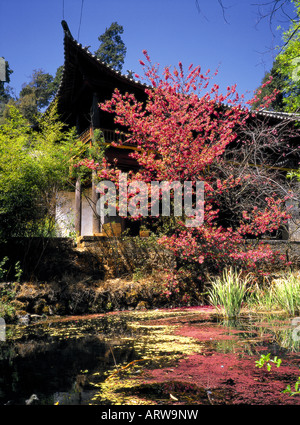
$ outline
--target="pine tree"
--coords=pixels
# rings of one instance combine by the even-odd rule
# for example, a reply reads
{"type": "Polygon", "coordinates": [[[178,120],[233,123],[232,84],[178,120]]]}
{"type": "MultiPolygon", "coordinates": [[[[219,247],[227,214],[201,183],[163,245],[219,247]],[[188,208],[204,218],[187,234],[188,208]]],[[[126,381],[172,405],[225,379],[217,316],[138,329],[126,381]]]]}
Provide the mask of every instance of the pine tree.
{"type": "Polygon", "coordinates": [[[118,71],[121,71],[123,66],[126,53],[126,48],[124,43],[120,35],[124,31],[123,27],[116,22],[113,22],[106,30],[103,34],[98,37],[98,39],[101,43],[98,49],[95,53],[96,57],[105,63],[111,66],[118,71]]]}

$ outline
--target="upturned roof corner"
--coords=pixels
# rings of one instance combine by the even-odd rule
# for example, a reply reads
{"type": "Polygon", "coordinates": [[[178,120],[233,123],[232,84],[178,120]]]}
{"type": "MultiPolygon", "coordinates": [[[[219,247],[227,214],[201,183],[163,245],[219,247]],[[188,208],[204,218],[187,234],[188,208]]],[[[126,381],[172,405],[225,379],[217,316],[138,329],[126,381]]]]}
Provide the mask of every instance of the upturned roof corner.
{"type": "Polygon", "coordinates": [[[62,26],[64,31],[65,35],[71,38],[73,38],[72,34],[71,33],[68,25],[66,21],[64,20],[62,20],[61,23],[62,26]]]}

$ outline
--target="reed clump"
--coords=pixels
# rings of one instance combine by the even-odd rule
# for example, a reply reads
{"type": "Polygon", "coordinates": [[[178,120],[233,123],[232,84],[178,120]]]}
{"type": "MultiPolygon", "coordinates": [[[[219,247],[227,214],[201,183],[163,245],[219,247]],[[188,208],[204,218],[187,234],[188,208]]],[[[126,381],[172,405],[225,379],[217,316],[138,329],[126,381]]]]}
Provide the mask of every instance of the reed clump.
{"type": "Polygon", "coordinates": [[[285,275],[281,277],[273,280],[272,289],[274,299],[283,310],[292,316],[299,315],[300,313],[300,277],[299,273],[290,272],[285,275]]]}
{"type": "Polygon", "coordinates": [[[231,268],[223,270],[222,276],[211,279],[211,286],[208,290],[209,298],[209,302],[221,313],[227,318],[233,319],[239,316],[244,299],[247,292],[250,279],[250,275],[244,275],[242,271],[238,272],[235,269],[231,268]]]}

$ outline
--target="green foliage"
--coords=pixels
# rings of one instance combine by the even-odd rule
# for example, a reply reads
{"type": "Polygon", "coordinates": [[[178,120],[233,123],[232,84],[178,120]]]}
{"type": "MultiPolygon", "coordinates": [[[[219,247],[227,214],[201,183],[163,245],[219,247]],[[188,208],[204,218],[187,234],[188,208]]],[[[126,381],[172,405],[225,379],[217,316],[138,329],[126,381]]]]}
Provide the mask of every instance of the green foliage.
{"type": "Polygon", "coordinates": [[[300,277],[295,274],[291,272],[285,276],[274,281],[273,289],[274,297],[277,302],[286,312],[292,316],[294,316],[300,313],[300,277]]]}
{"type": "Polygon", "coordinates": [[[135,268],[132,278],[133,276],[133,281],[136,282],[145,277],[145,274],[142,268],[138,267],[135,268]]]}
{"type": "Polygon", "coordinates": [[[16,310],[14,306],[9,303],[3,303],[1,300],[0,303],[0,317],[4,319],[8,323],[14,320],[15,318],[16,310]]]}
{"type": "Polygon", "coordinates": [[[45,223],[50,221],[54,226],[51,210],[54,196],[57,190],[62,189],[67,182],[69,177],[68,162],[77,148],[75,130],[64,131],[64,125],[58,121],[55,108],[51,108],[43,117],[38,119],[39,130],[35,131],[29,126],[27,121],[14,106],[9,106],[9,117],[0,128],[0,238],[4,239],[9,236],[23,236],[36,235],[38,230],[44,228],[45,223]]]}
{"type": "MultiPolygon", "coordinates": [[[[9,269],[3,267],[5,266],[9,259],[6,255],[0,262],[0,282],[5,280],[6,277],[9,269]]],[[[20,282],[20,279],[23,272],[20,266],[20,261],[17,261],[15,264],[15,280],[16,282],[20,282]]],[[[3,290],[1,294],[3,295],[3,290]]]]}
{"type": "Polygon", "coordinates": [[[23,85],[22,89],[19,95],[19,99],[17,100],[16,104],[25,118],[29,120],[32,124],[36,122],[38,113],[44,108],[48,106],[54,95],[56,90],[56,81],[54,84],[54,79],[52,75],[43,71],[44,70],[38,69],[40,70],[34,70],[29,83],[23,85]]]}
{"type": "Polygon", "coordinates": [[[260,87],[258,88],[256,92],[258,99],[252,106],[252,109],[259,109],[260,105],[265,97],[271,95],[275,90],[279,91],[275,99],[271,104],[269,108],[275,111],[283,111],[284,109],[283,93],[286,82],[286,78],[280,72],[280,68],[278,63],[275,59],[271,70],[265,74],[260,87]],[[266,82],[270,80],[270,77],[272,77],[272,81],[266,85],[266,82]]]}
{"type": "Polygon", "coordinates": [[[296,171],[293,171],[289,172],[287,176],[289,177],[287,178],[293,179],[291,178],[296,178],[299,182],[300,180],[300,169],[296,171]]]}
{"type": "Polygon", "coordinates": [[[91,169],[86,166],[87,162],[95,164],[100,163],[104,157],[106,148],[105,141],[103,133],[100,129],[94,129],[92,138],[91,143],[79,145],[76,154],[72,158],[72,166],[70,170],[70,177],[73,179],[80,178],[82,184],[86,184],[90,183],[92,178],[92,174],[91,169]],[[84,161],[80,160],[85,157],[84,161]]]}
{"type": "Polygon", "coordinates": [[[252,282],[251,287],[249,289],[246,301],[248,308],[255,310],[266,310],[268,311],[282,309],[291,316],[294,316],[300,313],[300,275],[296,272],[292,272],[282,271],[281,276],[277,274],[276,278],[270,278],[262,284],[252,282]]]}
{"type": "MultiPolygon", "coordinates": [[[[16,296],[16,291],[15,282],[11,283],[5,283],[1,285],[0,290],[0,317],[7,321],[12,321],[15,317],[16,309],[13,302],[16,296]]],[[[0,282],[5,282],[8,274],[8,270],[5,266],[9,260],[6,255],[0,262],[0,282]]],[[[22,272],[20,265],[20,261],[15,262],[15,281],[19,283],[21,278],[22,272]]]]}
{"type": "Polygon", "coordinates": [[[211,286],[208,290],[209,298],[210,303],[216,307],[220,311],[222,311],[227,318],[235,318],[239,315],[244,298],[246,293],[248,289],[247,287],[249,280],[248,276],[243,277],[241,271],[239,273],[231,268],[229,270],[225,269],[222,276],[211,280],[211,286]]]}
{"type": "Polygon", "coordinates": [[[15,284],[13,283],[5,283],[0,289],[0,317],[4,319],[6,322],[10,322],[14,320],[15,319],[16,309],[13,302],[15,299],[16,295],[16,291],[15,284]]]}
{"type": "MultiPolygon", "coordinates": [[[[271,94],[272,90],[277,89],[279,93],[275,100],[271,105],[271,108],[277,111],[298,112],[300,108],[300,57],[299,53],[300,47],[300,28],[299,24],[300,12],[300,4],[299,0],[291,0],[295,8],[296,18],[290,20],[290,25],[287,31],[283,32],[283,46],[278,54],[270,72],[266,74],[262,82],[262,84],[266,82],[271,75],[273,78],[272,82],[261,89],[260,100],[263,96],[271,94]]],[[[259,101],[252,105],[256,108],[259,107],[259,101]]]]}
{"type": "Polygon", "coordinates": [[[299,54],[300,48],[300,29],[298,20],[300,16],[300,4],[299,0],[291,0],[294,4],[298,19],[292,20],[289,28],[283,35],[284,45],[280,53],[276,58],[280,68],[280,73],[286,80],[284,92],[285,92],[284,102],[286,106],[286,110],[289,112],[299,111],[300,105],[300,58],[299,54]]]}
{"type": "MultiPolygon", "coordinates": [[[[5,118],[9,118],[9,105],[12,105],[18,108],[24,117],[32,124],[37,124],[39,116],[44,109],[49,106],[50,103],[53,99],[58,89],[61,79],[63,70],[63,66],[61,66],[57,69],[55,77],[48,73],[40,69],[33,71],[30,81],[28,83],[24,83],[18,97],[15,98],[11,95],[9,87],[4,88],[4,84],[0,82],[0,124],[2,124],[5,118]]],[[[9,74],[12,73],[8,66],[7,74],[9,79],[9,74]]]]}
{"type": "Polygon", "coordinates": [[[270,371],[272,367],[272,363],[274,364],[279,368],[282,362],[283,361],[276,356],[272,359],[270,359],[271,354],[269,352],[266,356],[262,354],[259,360],[255,362],[256,367],[261,368],[265,365],[266,365],[267,370],[270,371]]]}
{"type": "Polygon", "coordinates": [[[62,65],[57,68],[55,76],[52,82],[53,93],[56,93],[58,89],[61,82],[62,77],[63,73],[64,66],[62,65]]]}
{"type": "Polygon", "coordinates": [[[20,261],[17,261],[15,265],[15,276],[16,282],[20,282],[21,276],[23,272],[23,270],[22,270],[20,265],[20,261]]]}
{"type": "Polygon", "coordinates": [[[6,255],[0,262],[0,281],[3,280],[3,279],[7,272],[7,269],[4,268],[5,263],[8,261],[8,257],[6,255]]]}
{"type": "Polygon", "coordinates": [[[105,141],[103,133],[100,129],[94,129],[93,134],[92,142],[90,146],[88,148],[86,153],[84,154],[86,158],[94,160],[101,161],[104,157],[106,148],[105,141]]]}
{"type": "MultiPolygon", "coordinates": [[[[255,366],[259,368],[263,368],[265,364],[268,371],[269,372],[270,372],[272,367],[272,363],[276,365],[278,369],[283,361],[276,356],[272,359],[270,359],[271,355],[271,352],[266,355],[262,354],[259,360],[255,361],[255,366]]],[[[291,388],[291,385],[287,385],[286,389],[281,392],[284,393],[291,395],[290,396],[300,395],[300,377],[297,378],[299,379],[295,382],[294,387],[294,389],[291,388]]]]}
{"type": "Polygon", "coordinates": [[[257,282],[256,284],[252,284],[248,292],[248,296],[246,301],[249,308],[255,310],[266,310],[271,311],[277,307],[274,297],[272,288],[271,288],[265,284],[260,286],[257,282]]]}
{"type": "Polygon", "coordinates": [[[291,385],[288,385],[284,391],[283,389],[283,393],[286,393],[290,395],[290,396],[299,395],[300,395],[300,377],[298,377],[298,379],[294,385],[294,390],[291,389],[291,385]]]}
{"type": "Polygon", "coordinates": [[[111,66],[116,70],[121,71],[124,64],[124,60],[126,53],[126,48],[124,43],[120,35],[124,31],[123,27],[116,22],[113,22],[107,30],[102,34],[98,38],[101,44],[98,50],[94,52],[98,59],[111,66]]]}
{"type": "Polygon", "coordinates": [[[38,70],[34,70],[32,75],[31,80],[28,84],[24,84],[20,93],[20,97],[24,97],[28,95],[33,95],[35,99],[37,107],[39,110],[44,107],[48,106],[49,102],[54,95],[53,82],[53,76],[47,73],[40,69],[38,70]]]}

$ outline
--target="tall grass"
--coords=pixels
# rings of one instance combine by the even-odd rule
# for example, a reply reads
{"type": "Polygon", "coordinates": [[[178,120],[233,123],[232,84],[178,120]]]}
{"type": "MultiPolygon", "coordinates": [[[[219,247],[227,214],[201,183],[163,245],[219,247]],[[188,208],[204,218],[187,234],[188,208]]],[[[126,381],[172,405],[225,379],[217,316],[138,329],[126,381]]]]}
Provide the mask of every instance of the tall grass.
{"type": "Polygon", "coordinates": [[[300,314],[300,276],[290,272],[285,276],[274,280],[273,287],[273,291],[274,297],[276,301],[282,309],[286,311],[289,315],[294,316],[300,314]]]}
{"type": "Polygon", "coordinates": [[[249,276],[242,277],[242,272],[238,272],[231,268],[228,270],[224,269],[222,276],[211,280],[211,286],[208,290],[210,303],[217,308],[217,310],[223,314],[226,318],[233,319],[239,316],[245,295],[248,289],[249,276]]]}
{"type": "Polygon", "coordinates": [[[274,298],[273,289],[269,282],[268,284],[264,283],[261,287],[256,281],[251,287],[251,289],[248,293],[246,301],[248,308],[256,311],[259,310],[267,311],[271,311],[277,308],[277,303],[274,298]]]}

